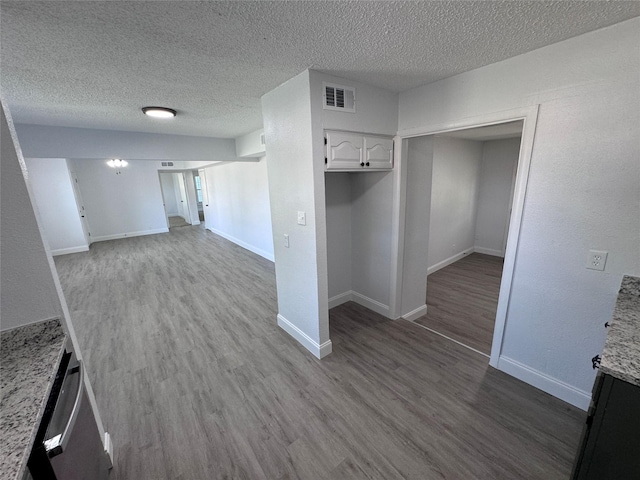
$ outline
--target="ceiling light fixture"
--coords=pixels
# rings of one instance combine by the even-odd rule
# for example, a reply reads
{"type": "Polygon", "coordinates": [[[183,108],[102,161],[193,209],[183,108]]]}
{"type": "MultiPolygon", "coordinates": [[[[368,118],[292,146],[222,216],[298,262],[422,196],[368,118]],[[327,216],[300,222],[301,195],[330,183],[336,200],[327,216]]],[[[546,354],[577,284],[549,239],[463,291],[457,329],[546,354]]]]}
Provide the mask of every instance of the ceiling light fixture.
{"type": "Polygon", "coordinates": [[[114,168],[122,168],[126,167],[129,163],[125,160],[117,159],[111,159],[106,162],[109,167],[114,168]]]}
{"type": "Polygon", "coordinates": [[[177,111],[169,108],[153,106],[143,107],[142,110],[145,115],[150,116],[156,118],[172,118],[176,116],[177,111]]]}

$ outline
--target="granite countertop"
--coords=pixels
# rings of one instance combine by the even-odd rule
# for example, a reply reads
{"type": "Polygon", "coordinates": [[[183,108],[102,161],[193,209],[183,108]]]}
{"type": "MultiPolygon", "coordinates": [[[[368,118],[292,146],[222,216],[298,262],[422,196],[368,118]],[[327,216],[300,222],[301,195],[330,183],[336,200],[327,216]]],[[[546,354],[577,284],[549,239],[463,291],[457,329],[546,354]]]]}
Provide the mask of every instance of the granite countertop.
{"type": "Polygon", "coordinates": [[[603,352],[600,369],[604,373],[636,385],[640,386],[640,277],[625,276],[622,281],[616,305],[603,352]]]}
{"type": "Polygon", "coordinates": [[[60,321],[56,319],[32,324],[6,331],[0,333],[1,351],[0,375],[1,387],[0,410],[0,443],[2,450],[0,461],[0,479],[18,479],[22,478],[30,452],[50,390],[64,350],[66,338],[60,321]]]}

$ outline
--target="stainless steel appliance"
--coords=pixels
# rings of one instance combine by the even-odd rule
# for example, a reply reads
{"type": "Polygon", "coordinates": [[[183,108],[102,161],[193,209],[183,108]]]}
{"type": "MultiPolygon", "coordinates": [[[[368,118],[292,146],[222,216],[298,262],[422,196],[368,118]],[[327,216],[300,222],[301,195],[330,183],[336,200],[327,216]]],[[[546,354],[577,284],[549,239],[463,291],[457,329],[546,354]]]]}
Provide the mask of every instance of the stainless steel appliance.
{"type": "Polygon", "coordinates": [[[109,477],[109,462],[105,454],[99,431],[84,388],[82,364],[73,353],[65,352],[51,391],[27,466],[33,480],[105,480],[109,477]]]}

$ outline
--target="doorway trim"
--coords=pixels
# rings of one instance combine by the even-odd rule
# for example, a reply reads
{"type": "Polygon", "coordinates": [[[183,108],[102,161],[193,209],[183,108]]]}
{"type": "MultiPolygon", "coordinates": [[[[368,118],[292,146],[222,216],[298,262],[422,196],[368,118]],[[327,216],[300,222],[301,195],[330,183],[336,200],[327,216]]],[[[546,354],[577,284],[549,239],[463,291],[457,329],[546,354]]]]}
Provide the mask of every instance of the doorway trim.
{"type": "Polygon", "coordinates": [[[519,239],[536,128],[539,105],[532,106],[469,117],[459,121],[401,130],[396,137],[395,170],[393,201],[393,227],[390,311],[394,318],[401,318],[405,241],[407,178],[407,150],[409,138],[434,135],[441,133],[518,121],[523,121],[523,125],[511,214],[509,221],[508,236],[506,249],[489,364],[497,369],[501,353],[516,260],[518,251],[519,239]]]}

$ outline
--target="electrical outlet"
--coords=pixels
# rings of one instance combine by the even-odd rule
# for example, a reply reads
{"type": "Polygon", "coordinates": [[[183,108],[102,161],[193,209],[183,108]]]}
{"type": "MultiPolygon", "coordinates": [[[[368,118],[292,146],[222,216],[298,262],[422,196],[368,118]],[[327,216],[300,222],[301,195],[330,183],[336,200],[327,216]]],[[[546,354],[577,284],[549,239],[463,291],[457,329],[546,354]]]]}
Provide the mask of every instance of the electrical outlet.
{"type": "Polygon", "coordinates": [[[601,271],[604,271],[608,254],[608,252],[604,251],[590,250],[588,256],[586,268],[589,269],[601,271]]]}
{"type": "Polygon", "coordinates": [[[285,248],[289,248],[290,247],[289,236],[288,234],[284,234],[284,246],[285,248]]]}
{"type": "Polygon", "coordinates": [[[298,211],[297,214],[297,223],[300,225],[306,225],[306,216],[305,212],[301,211],[298,211]]]}

